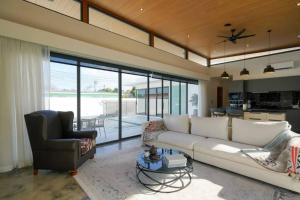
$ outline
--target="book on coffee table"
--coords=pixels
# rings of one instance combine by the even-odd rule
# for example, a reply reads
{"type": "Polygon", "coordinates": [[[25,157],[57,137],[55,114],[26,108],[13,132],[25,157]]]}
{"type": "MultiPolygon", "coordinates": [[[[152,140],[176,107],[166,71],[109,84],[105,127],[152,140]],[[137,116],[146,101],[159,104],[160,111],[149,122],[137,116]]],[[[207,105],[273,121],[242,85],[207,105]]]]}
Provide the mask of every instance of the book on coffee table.
{"type": "Polygon", "coordinates": [[[184,155],[180,154],[177,154],[173,155],[168,155],[164,156],[165,162],[167,167],[170,168],[181,167],[185,167],[187,164],[187,159],[184,155]]]}

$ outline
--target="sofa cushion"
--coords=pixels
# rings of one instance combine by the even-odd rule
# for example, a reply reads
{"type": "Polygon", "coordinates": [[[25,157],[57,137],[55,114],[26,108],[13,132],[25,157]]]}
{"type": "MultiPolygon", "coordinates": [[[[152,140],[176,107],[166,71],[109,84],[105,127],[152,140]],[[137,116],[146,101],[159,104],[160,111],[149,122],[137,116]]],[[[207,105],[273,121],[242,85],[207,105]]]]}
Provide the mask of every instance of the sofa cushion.
{"type": "Polygon", "coordinates": [[[268,122],[261,121],[245,120],[233,118],[232,125],[232,141],[253,145],[260,147],[262,147],[268,143],[273,139],[280,133],[291,128],[287,121],[278,122],[266,121],[268,122]]]}
{"type": "Polygon", "coordinates": [[[213,118],[203,117],[192,117],[191,120],[191,134],[198,135],[206,137],[222,139],[227,140],[228,138],[228,117],[217,117],[213,118]]]}
{"type": "Polygon", "coordinates": [[[209,138],[205,141],[201,141],[194,144],[194,153],[202,153],[216,157],[239,163],[258,168],[264,168],[258,164],[253,160],[245,155],[245,154],[241,153],[241,149],[251,149],[256,148],[255,146],[228,141],[223,140],[219,139],[209,138]]]}
{"type": "Polygon", "coordinates": [[[186,115],[166,115],[164,118],[164,122],[167,129],[170,131],[178,132],[183,133],[189,133],[189,117],[186,115]]]}
{"type": "Polygon", "coordinates": [[[157,141],[161,143],[165,143],[171,145],[177,146],[185,149],[192,150],[193,150],[193,145],[197,142],[204,140],[204,141],[208,139],[205,138],[200,136],[198,136],[187,134],[180,133],[171,131],[167,131],[159,135],[157,141]]]}

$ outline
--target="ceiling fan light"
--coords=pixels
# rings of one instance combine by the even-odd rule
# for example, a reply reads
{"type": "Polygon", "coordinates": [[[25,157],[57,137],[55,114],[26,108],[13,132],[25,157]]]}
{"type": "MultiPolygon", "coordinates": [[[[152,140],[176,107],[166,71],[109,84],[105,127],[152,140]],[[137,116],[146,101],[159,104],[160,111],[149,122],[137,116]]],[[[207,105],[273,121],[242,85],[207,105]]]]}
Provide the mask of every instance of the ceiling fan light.
{"type": "Polygon", "coordinates": [[[230,78],[229,74],[225,71],[221,74],[221,78],[224,79],[230,79],[230,78]]]}
{"type": "Polygon", "coordinates": [[[241,77],[242,76],[249,75],[250,74],[248,70],[245,68],[240,72],[241,77]]]}
{"type": "Polygon", "coordinates": [[[271,65],[267,65],[265,69],[264,68],[264,73],[274,73],[275,71],[275,70],[271,65]]]}

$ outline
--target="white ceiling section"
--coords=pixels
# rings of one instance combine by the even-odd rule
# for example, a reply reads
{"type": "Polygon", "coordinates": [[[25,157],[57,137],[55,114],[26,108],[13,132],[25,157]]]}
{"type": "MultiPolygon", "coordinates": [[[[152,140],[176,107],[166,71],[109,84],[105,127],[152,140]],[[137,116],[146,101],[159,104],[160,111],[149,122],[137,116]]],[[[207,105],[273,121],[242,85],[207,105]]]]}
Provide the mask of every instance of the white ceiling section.
{"type": "MultiPolygon", "coordinates": [[[[225,68],[228,73],[233,76],[233,80],[246,80],[251,79],[268,78],[288,76],[293,76],[300,75],[300,49],[295,51],[278,54],[267,56],[257,58],[247,59],[245,61],[245,67],[249,70],[250,74],[249,76],[240,76],[240,72],[244,67],[244,60],[227,63],[225,64],[225,68]],[[266,66],[269,63],[275,67],[284,65],[289,66],[293,65],[293,68],[277,70],[276,69],[275,73],[269,74],[264,74],[263,71],[266,66]]],[[[212,77],[216,77],[220,76],[223,71],[224,65],[220,64],[210,67],[210,74],[212,77]]]]}
{"type": "Polygon", "coordinates": [[[124,65],[139,68],[186,77],[191,78],[203,79],[205,80],[209,79],[207,67],[202,66],[198,64],[141,43],[100,28],[88,24],[75,19],[22,0],[10,0],[1,2],[0,11],[0,19],[3,19],[0,30],[0,35],[6,36],[42,44],[58,49],[61,53],[66,52],[80,56],[124,65]],[[16,26],[18,24],[24,25],[25,27],[16,26]],[[9,22],[15,23],[10,24],[9,22]]]}

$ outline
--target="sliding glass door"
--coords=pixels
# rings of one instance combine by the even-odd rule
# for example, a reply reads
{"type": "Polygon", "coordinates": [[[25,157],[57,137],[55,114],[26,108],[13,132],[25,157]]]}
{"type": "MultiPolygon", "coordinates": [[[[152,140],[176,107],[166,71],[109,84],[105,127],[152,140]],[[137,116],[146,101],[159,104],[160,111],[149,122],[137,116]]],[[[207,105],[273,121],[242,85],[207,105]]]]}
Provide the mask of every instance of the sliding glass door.
{"type": "Polygon", "coordinates": [[[122,138],[126,138],[142,134],[142,124],[147,121],[148,101],[147,95],[148,91],[147,86],[147,77],[138,75],[123,73],[122,76],[122,131],[122,138]]]}
{"type": "Polygon", "coordinates": [[[74,120],[73,129],[77,129],[77,65],[63,64],[59,63],[51,62],[50,67],[50,83],[49,106],[49,110],[66,111],[72,111],[74,114],[74,120]]]}
{"type": "Polygon", "coordinates": [[[174,115],[179,115],[180,113],[180,83],[178,82],[172,81],[171,84],[171,113],[174,115]]]}
{"type": "Polygon", "coordinates": [[[50,109],[60,111],[73,111],[75,116],[74,121],[74,129],[87,130],[96,130],[98,134],[96,140],[97,144],[101,144],[141,135],[143,131],[142,126],[146,121],[160,119],[169,114],[174,114],[178,115],[183,114],[198,115],[198,100],[199,98],[197,81],[161,74],[153,74],[152,72],[134,69],[113,64],[101,62],[53,53],[51,56],[51,63],[50,67],[51,73],[50,81],[51,85],[50,94],[50,109]]]}
{"type": "Polygon", "coordinates": [[[170,97],[171,99],[170,92],[171,88],[170,85],[170,81],[168,80],[163,80],[163,114],[164,116],[168,114],[170,114],[170,97]]]}
{"type": "Polygon", "coordinates": [[[187,83],[181,82],[180,85],[180,114],[182,115],[187,114],[187,83]]]}
{"type": "Polygon", "coordinates": [[[162,79],[154,78],[149,78],[149,110],[150,120],[158,119],[158,118],[162,117],[162,79]]]}
{"type": "Polygon", "coordinates": [[[188,84],[188,99],[187,97],[188,103],[188,114],[191,116],[198,116],[199,114],[199,86],[195,84],[188,84]]]}
{"type": "Polygon", "coordinates": [[[93,68],[80,67],[81,83],[80,85],[81,89],[80,95],[81,109],[81,130],[95,130],[99,133],[96,139],[96,144],[107,142],[114,141],[119,139],[119,113],[118,80],[118,72],[107,71],[93,68]]]}

